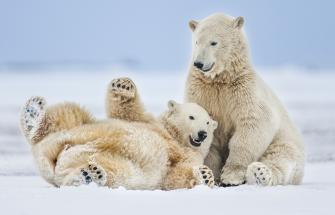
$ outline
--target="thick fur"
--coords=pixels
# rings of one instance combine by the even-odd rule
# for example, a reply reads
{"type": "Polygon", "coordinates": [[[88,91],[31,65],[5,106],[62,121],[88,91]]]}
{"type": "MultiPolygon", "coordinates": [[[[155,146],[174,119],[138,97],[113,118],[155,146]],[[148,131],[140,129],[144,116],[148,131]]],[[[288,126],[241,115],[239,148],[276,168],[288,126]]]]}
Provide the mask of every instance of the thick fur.
{"type": "Polygon", "coordinates": [[[283,106],[271,90],[255,72],[249,60],[248,45],[242,27],[244,21],[242,17],[234,18],[221,14],[214,14],[200,21],[191,21],[189,25],[193,33],[194,46],[192,63],[186,84],[185,102],[194,102],[204,107],[215,120],[219,123],[210,152],[205,162],[213,171],[216,179],[221,181],[222,185],[237,185],[247,182],[251,184],[274,185],[297,184],[301,183],[304,169],[304,148],[301,136],[291,121],[283,106]],[[199,62],[204,66],[200,69],[192,64],[199,62]]]}
{"type": "Polygon", "coordinates": [[[56,186],[74,186],[93,182],[102,186],[116,187],[123,186],[129,189],[166,189],[189,188],[202,183],[213,187],[214,179],[211,171],[203,165],[204,159],[207,155],[217,123],[211,119],[206,111],[196,104],[178,104],[174,102],[169,102],[169,110],[162,114],[161,118],[157,120],[146,112],[141,102],[134,83],[129,78],[120,78],[112,81],[109,86],[106,101],[108,120],[100,121],[95,120],[88,111],[73,103],[65,103],[47,107],[43,98],[39,97],[34,97],[29,100],[22,110],[21,125],[23,133],[31,144],[33,154],[41,174],[48,182],[56,186]],[[193,147],[189,142],[189,135],[204,129],[209,135],[200,147],[193,147]],[[189,111],[196,111],[192,115],[200,117],[194,124],[181,118],[188,119],[189,111]]]}

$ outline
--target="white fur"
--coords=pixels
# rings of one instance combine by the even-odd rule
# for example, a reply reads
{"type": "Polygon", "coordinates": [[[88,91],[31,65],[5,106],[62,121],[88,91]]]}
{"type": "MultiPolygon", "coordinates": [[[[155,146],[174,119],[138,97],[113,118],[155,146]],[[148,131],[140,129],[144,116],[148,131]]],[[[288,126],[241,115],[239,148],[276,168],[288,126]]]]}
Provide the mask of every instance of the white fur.
{"type": "Polygon", "coordinates": [[[257,160],[271,170],[272,182],[263,185],[292,184],[297,184],[301,182],[303,174],[304,158],[304,148],[300,134],[291,121],[285,109],[272,91],[254,71],[249,59],[248,44],[243,29],[244,18],[240,17],[236,18],[221,14],[214,14],[198,22],[191,21],[190,26],[193,33],[193,52],[192,63],[186,85],[186,102],[195,102],[204,107],[215,120],[219,123],[210,152],[205,163],[213,170],[215,177],[220,179],[223,184],[239,185],[249,179],[252,184],[252,176],[246,177],[247,167],[257,160]],[[193,66],[194,61],[201,61],[206,69],[200,69],[193,66]],[[214,65],[210,70],[206,71],[209,65],[214,65]],[[215,46],[210,45],[212,41],[217,42],[215,46]]]}
{"type": "Polygon", "coordinates": [[[204,158],[207,156],[211,143],[213,139],[213,133],[217,126],[217,122],[211,119],[206,110],[200,106],[194,103],[189,103],[179,104],[170,100],[169,105],[169,121],[173,124],[178,127],[182,135],[182,140],[181,142],[190,147],[200,152],[202,157],[204,158]],[[208,135],[206,139],[201,143],[201,147],[195,147],[190,144],[189,140],[189,136],[193,137],[195,140],[198,136],[198,131],[205,131],[208,135]],[[190,119],[191,116],[195,119],[190,119]]]}

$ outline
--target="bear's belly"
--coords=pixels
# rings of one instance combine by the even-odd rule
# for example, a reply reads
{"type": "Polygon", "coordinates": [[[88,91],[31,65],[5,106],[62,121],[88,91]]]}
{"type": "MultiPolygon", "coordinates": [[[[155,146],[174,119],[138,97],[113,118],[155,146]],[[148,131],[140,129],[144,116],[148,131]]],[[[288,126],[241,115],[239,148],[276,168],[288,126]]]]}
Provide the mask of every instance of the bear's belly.
{"type": "Polygon", "coordinates": [[[158,186],[166,174],[167,170],[168,157],[166,140],[157,132],[153,131],[150,126],[144,123],[131,123],[119,120],[110,120],[107,122],[102,122],[79,127],[68,132],[67,136],[70,137],[70,141],[76,142],[81,145],[85,145],[88,144],[95,147],[98,151],[107,153],[111,160],[115,157],[122,157],[126,160],[129,160],[141,173],[146,179],[138,180],[138,184],[132,186],[150,189],[158,186]]]}

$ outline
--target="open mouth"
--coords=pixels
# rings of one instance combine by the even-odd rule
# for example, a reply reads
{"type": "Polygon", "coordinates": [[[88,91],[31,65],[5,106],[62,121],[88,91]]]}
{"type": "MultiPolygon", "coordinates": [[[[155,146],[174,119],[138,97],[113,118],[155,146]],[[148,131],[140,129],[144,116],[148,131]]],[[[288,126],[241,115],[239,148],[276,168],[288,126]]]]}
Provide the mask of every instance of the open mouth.
{"type": "Polygon", "coordinates": [[[199,147],[201,144],[203,142],[196,139],[193,139],[191,135],[190,134],[189,139],[190,144],[196,147],[199,147]]]}
{"type": "Polygon", "coordinates": [[[212,70],[215,64],[214,62],[210,67],[206,69],[203,69],[200,71],[204,72],[208,72],[212,70]]]}

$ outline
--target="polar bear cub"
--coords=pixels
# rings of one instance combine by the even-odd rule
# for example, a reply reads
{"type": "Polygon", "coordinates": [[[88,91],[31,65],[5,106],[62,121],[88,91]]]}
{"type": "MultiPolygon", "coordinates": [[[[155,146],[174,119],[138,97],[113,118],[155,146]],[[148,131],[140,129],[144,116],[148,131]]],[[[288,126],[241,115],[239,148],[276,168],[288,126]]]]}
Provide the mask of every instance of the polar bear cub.
{"type": "Polygon", "coordinates": [[[129,189],[165,189],[190,188],[198,184],[205,184],[211,187],[214,185],[214,178],[210,169],[202,164],[207,155],[217,123],[209,117],[208,113],[201,107],[194,103],[179,104],[173,101],[168,102],[168,110],[163,113],[159,119],[155,119],[152,115],[146,112],[140,100],[135,84],[129,78],[120,78],[112,81],[108,88],[106,100],[106,111],[109,119],[102,121],[95,120],[90,113],[74,103],[64,103],[52,106],[46,106],[45,100],[40,97],[34,97],[28,100],[21,113],[21,127],[26,138],[32,147],[32,151],[42,177],[55,186],[62,186],[66,185],[75,186],[83,184],[95,183],[101,186],[117,187],[123,186],[129,189]]]}

